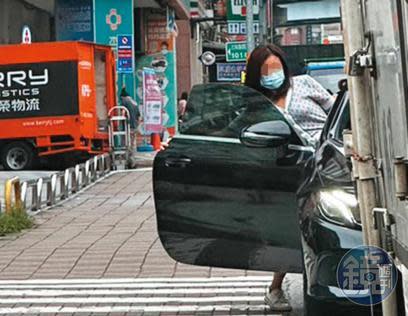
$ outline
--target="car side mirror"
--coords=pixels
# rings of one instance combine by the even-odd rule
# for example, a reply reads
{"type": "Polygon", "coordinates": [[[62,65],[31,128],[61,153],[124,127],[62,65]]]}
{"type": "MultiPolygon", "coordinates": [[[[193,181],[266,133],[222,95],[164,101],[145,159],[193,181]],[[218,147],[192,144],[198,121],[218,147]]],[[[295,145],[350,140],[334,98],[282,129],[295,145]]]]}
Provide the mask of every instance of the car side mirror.
{"type": "Polygon", "coordinates": [[[266,122],[258,123],[243,129],[241,132],[240,139],[241,143],[249,147],[277,147],[283,145],[288,144],[292,133],[290,128],[286,122],[282,121],[268,121],[266,122]]]}

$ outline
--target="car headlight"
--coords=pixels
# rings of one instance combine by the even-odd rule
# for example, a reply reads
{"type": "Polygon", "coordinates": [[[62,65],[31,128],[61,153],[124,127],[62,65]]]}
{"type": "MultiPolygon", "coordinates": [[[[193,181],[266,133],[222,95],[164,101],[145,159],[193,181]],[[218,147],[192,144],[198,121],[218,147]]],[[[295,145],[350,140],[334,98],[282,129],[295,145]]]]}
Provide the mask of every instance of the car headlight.
{"type": "Polygon", "coordinates": [[[330,220],[331,220],[342,225],[350,226],[354,226],[358,223],[359,219],[359,213],[358,202],[356,198],[355,194],[347,192],[343,190],[326,190],[320,192],[320,198],[319,209],[322,215],[330,220]]]}

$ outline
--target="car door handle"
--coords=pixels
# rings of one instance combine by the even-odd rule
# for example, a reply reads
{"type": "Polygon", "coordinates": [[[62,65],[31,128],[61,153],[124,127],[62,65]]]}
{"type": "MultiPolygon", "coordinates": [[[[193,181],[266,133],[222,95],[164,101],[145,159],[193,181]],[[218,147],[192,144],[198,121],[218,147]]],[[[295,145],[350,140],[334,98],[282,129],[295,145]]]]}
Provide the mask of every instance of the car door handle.
{"type": "Polygon", "coordinates": [[[191,159],[186,157],[180,157],[176,158],[170,157],[165,159],[165,166],[168,167],[179,168],[183,168],[190,164],[191,163],[191,159]]]}

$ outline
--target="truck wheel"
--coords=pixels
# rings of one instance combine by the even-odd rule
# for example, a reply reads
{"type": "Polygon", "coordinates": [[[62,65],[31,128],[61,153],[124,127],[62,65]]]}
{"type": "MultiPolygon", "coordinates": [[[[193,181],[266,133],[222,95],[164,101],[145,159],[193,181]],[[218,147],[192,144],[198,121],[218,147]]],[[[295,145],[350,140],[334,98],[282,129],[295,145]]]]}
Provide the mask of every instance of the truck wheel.
{"type": "Polygon", "coordinates": [[[8,144],[3,148],[1,156],[1,161],[4,169],[17,171],[31,168],[34,158],[34,150],[31,146],[24,142],[13,142],[8,144]]]}

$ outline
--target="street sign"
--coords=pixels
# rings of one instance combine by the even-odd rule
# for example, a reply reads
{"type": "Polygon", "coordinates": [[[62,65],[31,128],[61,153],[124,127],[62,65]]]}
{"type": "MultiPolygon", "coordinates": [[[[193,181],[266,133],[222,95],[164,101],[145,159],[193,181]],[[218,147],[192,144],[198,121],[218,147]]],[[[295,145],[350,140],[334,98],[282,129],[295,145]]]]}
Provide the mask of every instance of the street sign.
{"type": "Polygon", "coordinates": [[[219,81],[240,82],[242,74],[245,70],[246,64],[244,63],[217,63],[217,81],[219,81]]]}
{"type": "Polygon", "coordinates": [[[55,6],[56,14],[55,12],[56,35],[58,41],[85,41],[94,42],[94,29],[93,6],[93,0],[55,0],[55,6]]]}
{"type": "Polygon", "coordinates": [[[133,73],[133,36],[131,35],[118,35],[117,38],[117,47],[118,65],[117,69],[119,73],[133,73]]]}
{"type": "Polygon", "coordinates": [[[227,42],[226,45],[226,58],[227,62],[231,62],[246,61],[247,53],[247,46],[246,42],[227,42]]]}
{"type": "MultiPolygon", "coordinates": [[[[246,17],[246,7],[247,1],[245,0],[227,0],[227,20],[234,20],[234,21],[238,20],[245,21],[246,17]]],[[[259,0],[252,0],[253,2],[253,8],[254,20],[259,20],[259,0]]]]}
{"type": "MultiPolygon", "coordinates": [[[[233,35],[246,35],[246,8],[247,0],[227,0],[227,16],[228,30],[228,34],[233,35]]],[[[250,0],[253,1],[253,9],[254,31],[253,29],[254,34],[259,34],[259,0],[250,0]]]]}
{"type": "MultiPolygon", "coordinates": [[[[228,21],[228,34],[233,35],[243,35],[247,34],[246,29],[246,22],[244,21],[228,21]]],[[[253,25],[253,30],[254,34],[259,34],[259,22],[254,22],[253,25]]]]}
{"type": "Polygon", "coordinates": [[[28,26],[24,26],[22,32],[22,44],[31,44],[32,40],[32,37],[30,28],[28,26]]]}

